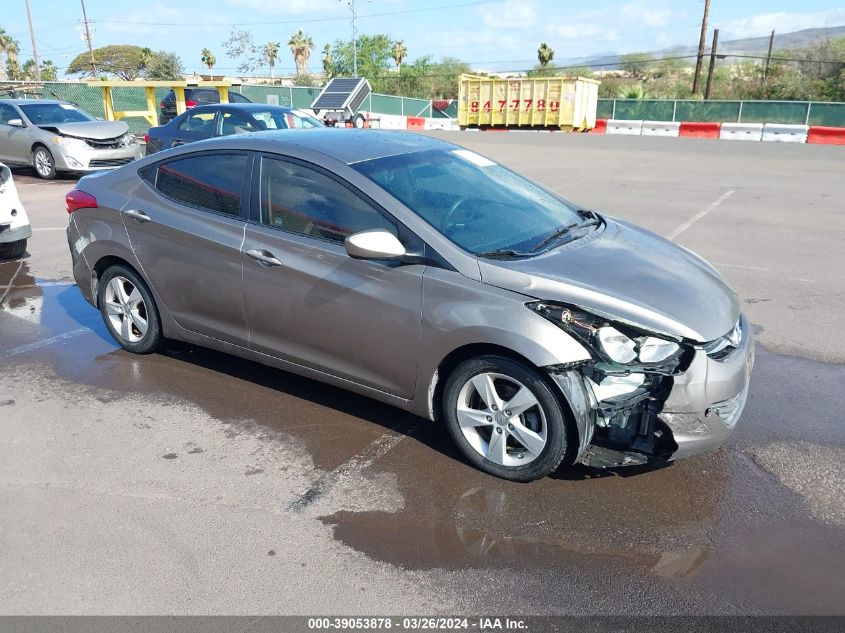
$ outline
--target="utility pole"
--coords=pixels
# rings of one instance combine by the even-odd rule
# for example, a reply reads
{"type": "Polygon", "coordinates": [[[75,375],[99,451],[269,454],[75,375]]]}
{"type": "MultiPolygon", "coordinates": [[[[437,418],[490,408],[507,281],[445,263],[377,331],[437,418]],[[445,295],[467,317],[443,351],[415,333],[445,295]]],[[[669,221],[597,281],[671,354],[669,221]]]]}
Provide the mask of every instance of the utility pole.
{"type": "Polygon", "coordinates": [[[707,24],[710,4],[710,0],[705,0],[704,12],[702,22],[697,59],[694,76],[692,91],[693,94],[697,94],[698,88],[703,62],[707,29],[707,24]]]}
{"type": "MultiPolygon", "coordinates": [[[[357,77],[358,73],[357,52],[357,28],[356,24],[357,14],[355,4],[355,0],[345,0],[349,6],[352,16],[351,22],[352,28],[353,67],[353,76],[357,77]]],[[[373,0],[367,0],[371,2],[373,0]]]]}
{"type": "Polygon", "coordinates": [[[707,100],[710,98],[712,84],[716,57],[719,29],[714,29],[708,74],[705,91],[704,99],[707,100]]]}
{"type": "Polygon", "coordinates": [[[775,30],[772,30],[769,43],[763,78],[763,86],[767,83],[768,76],[770,63],[772,58],[774,38],[775,34],[775,30]]]}
{"type": "Polygon", "coordinates": [[[92,42],[92,37],[89,25],[89,21],[87,17],[87,13],[85,4],[85,0],[81,0],[85,31],[85,36],[90,56],[90,61],[94,78],[97,74],[96,60],[94,56],[92,42]]]}
{"type": "Polygon", "coordinates": [[[41,72],[36,42],[30,8],[29,0],[25,0],[28,21],[32,45],[33,47],[33,57],[35,68],[35,77],[36,81],[41,81],[41,72]]]}

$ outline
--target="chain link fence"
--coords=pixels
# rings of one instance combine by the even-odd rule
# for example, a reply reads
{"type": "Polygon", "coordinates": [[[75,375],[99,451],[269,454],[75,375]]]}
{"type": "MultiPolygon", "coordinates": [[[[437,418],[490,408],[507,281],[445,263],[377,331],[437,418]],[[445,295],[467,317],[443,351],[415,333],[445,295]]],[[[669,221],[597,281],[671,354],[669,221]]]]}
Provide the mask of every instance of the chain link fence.
{"type": "Polygon", "coordinates": [[[598,99],[597,118],[628,120],[719,122],[799,124],[839,127],[845,127],[845,103],[833,102],[771,101],[716,101],[684,100],[630,99],[598,99]]]}
{"type": "MultiPolygon", "coordinates": [[[[76,82],[46,82],[42,85],[20,82],[13,96],[34,96],[57,99],[73,103],[96,117],[104,117],[104,112],[101,89],[76,82]]],[[[323,88],[317,87],[289,87],[246,84],[230,88],[256,103],[270,103],[307,110],[323,88]]],[[[362,105],[360,109],[381,114],[432,117],[432,104],[427,100],[378,94],[372,93],[362,105]]],[[[115,111],[146,110],[146,98],[143,88],[126,86],[113,89],[113,103],[115,111]]],[[[125,119],[133,133],[145,133],[150,126],[142,117],[131,117],[125,119]]],[[[156,99],[159,103],[169,91],[165,88],[156,89],[156,99]]],[[[15,82],[4,82],[4,85],[15,87],[15,82]]]]}

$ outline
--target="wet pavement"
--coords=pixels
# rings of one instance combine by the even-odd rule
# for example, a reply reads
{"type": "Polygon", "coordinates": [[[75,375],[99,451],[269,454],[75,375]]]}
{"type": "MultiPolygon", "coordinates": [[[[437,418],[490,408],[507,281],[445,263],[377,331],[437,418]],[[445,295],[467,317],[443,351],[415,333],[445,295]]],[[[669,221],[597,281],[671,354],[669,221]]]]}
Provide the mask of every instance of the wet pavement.
{"type": "Polygon", "coordinates": [[[440,427],[398,410],[304,378],[204,349],[173,343],[159,354],[135,357],[119,349],[70,279],[62,196],[74,182],[43,183],[17,172],[16,181],[36,231],[25,260],[0,263],[0,502],[0,613],[420,613],[749,613],[842,614],[845,601],[845,364],[845,342],[818,332],[842,330],[841,253],[845,224],[835,205],[842,201],[841,157],[801,146],[761,153],[760,144],[731,144],[722,157],[709,145],[664,139],[465,134],[451,137],[598,208],[607,208],[667,235],[727,191],[736,191],[677,238],[717,263],[745,300],[760,340],[748,403],[736,435],[721,450],[662,468],[594,469],[579,466],[527,485],[492,479],[464,463],[440,427]],[[780,188],[818,203],[813,216],[827,226],[814,229],[783,252],[769,253],[793,219],[780,188]],[[684,205],[672,205],[650,175],[672,171],[709,174],[684,189],[684,205]],[[781,335],[783,326],[826,313],[826,323],[781,335]],[[808,247],[818,241],[828,249],[826,269],[801,269],[820,255],[808,247]],[[564,175],[547,167],[562,155],[579,157],[564,175]],[[731,227],[730,236],[716,243],[701,239],[720,224],[731,227]],[[777,169],[809,173],[802,183],[784,183],[777,169]],[[611,185],[595,187],[596,166],[602,165],[611,185]],[[620,199],[620,184],[630,184],[638,196],[620,199]]]}

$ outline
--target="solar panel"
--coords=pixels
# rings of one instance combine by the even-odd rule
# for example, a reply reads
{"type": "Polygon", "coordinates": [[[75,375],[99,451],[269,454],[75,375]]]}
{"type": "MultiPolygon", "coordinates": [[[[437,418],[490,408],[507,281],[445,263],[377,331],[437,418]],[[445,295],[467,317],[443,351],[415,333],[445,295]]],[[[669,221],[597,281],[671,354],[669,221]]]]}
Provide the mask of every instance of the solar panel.
{"type": "Polygon", "coordinates": [[[312,104],[311,108],[315,110],[347,110],[351,113],[357,110],[362,104],[371,91],[370,83],[364,78],[335,78],[325,87],[312,104]]]}

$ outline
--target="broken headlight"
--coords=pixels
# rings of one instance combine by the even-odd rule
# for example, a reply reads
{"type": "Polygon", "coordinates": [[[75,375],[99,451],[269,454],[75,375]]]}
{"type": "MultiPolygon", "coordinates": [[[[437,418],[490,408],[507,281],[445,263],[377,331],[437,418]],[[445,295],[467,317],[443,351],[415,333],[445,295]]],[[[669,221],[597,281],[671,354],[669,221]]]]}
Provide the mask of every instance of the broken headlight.
{"type": "Polygon", "coordinates": [[[626,324],[614,323],[607,319],[565,305],[548,302],[539,301],[526,304],[530,308],[542,316],[574,335],[596,353],[603,360],[624,365],[660,365],[676,361],[683,351],[678,342],[659,337],[639,330],[626,324]]]}

